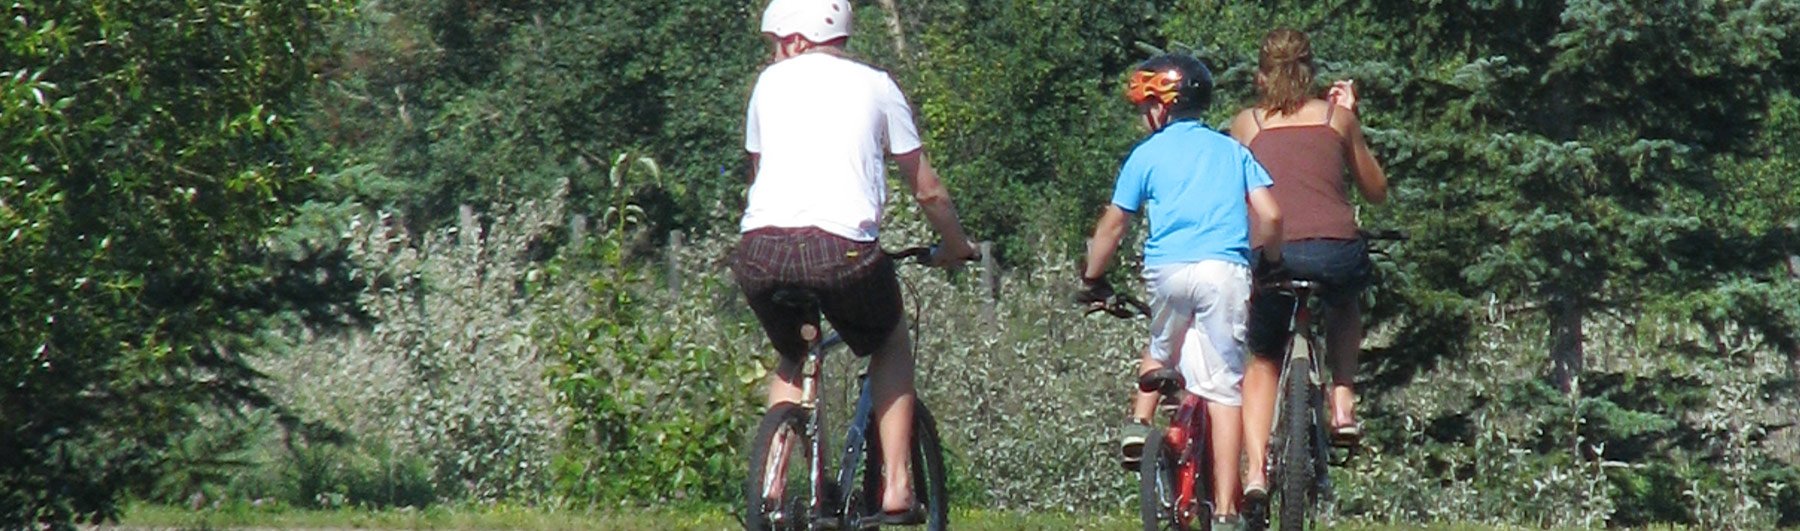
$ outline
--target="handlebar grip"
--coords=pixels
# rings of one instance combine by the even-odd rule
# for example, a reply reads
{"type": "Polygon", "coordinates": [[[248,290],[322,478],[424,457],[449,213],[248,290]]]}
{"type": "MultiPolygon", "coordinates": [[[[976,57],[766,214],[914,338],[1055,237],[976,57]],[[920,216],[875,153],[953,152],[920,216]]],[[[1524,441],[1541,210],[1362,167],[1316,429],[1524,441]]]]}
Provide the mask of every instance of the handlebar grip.
{"type": "MultiPolygon", "coordinates": [[[[910,247],[897,251],[886,253],[890,258],[896,261],[911,259],[918,263],[923,264],[927,263],[930,259],[939,249],[939,245],[932,245],[928,246],[918,246],[910,247]]],[[[977,246],[973,255],[969,257],[966,261],[978,261],[982,259],[981,249],[977,246]]]]}

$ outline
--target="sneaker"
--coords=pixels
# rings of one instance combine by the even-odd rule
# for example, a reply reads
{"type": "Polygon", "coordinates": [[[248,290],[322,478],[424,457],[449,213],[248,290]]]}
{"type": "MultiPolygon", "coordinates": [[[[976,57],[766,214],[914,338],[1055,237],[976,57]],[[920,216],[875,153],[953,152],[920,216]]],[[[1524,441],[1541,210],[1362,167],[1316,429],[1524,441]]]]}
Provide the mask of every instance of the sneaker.
{"type": "Polygon", "coordinates": [[[1214,531],[1245,531],[1245,523],[1242,516],[1233,514],[1235,515],[1214,515],[1211,528],[1214,531]]]}
{"type": "Polygon", "coordinates": [[[1147,439],[1151,432],[1150,426],[1142,421],[1135,419],[1127,419],[1121,428],[1120,445],[1122,463],[1127,469],[1137,470],[1142,458],[1143,448],[1147,439]]]}

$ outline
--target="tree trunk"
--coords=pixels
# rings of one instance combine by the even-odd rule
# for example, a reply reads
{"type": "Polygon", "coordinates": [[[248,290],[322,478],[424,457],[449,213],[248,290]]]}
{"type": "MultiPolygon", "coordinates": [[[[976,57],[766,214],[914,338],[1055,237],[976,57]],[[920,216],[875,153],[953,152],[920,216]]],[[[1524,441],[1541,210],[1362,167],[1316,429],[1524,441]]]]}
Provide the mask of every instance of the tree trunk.
{"type": "Polygon", "coordinates": [[[1579,396],[1579,377],[1584,367],[1583,328],[1586,310],[1574,299],[1568,298],[1551,302],[1549,316],[1551,320],[1551,352],[1552,374],[1558,389],[1566,395],[1579,396]]]}
{"type": "MultiPolygon", "coordinates": [[[[1790,255],[1786,263],[1791,281],[1800,281],[1800,255],[1790,255]]],[[[1800,348],[1794,351],[1789,353],[1789,363],[1790,377],[1800,377],[1800,348]]]]}
{"type": "Polygon", "coordinates": [[[897,55],[904,62],[910,63],[906,48],[906,44],[901,13],[895,0],[880,0],[880,4],[888,15],[887,19],[890,33],[893,41],[893,45],[897,55]]]}

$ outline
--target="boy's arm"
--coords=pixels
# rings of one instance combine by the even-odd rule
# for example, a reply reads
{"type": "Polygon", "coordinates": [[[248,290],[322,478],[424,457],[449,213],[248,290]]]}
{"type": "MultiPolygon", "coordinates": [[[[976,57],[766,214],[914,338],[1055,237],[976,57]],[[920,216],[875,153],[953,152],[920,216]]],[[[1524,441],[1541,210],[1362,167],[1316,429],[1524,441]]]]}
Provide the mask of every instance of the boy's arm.
{"type": "Polygon", "coordinates": [[[1098,220],[1088,247],[1086,261],[1080,277],[1085,280],[1099,279],[1103,276],[1119,244],[1128,225],[1130,214],[1114,204],[1108,204],[1098,220]]]}

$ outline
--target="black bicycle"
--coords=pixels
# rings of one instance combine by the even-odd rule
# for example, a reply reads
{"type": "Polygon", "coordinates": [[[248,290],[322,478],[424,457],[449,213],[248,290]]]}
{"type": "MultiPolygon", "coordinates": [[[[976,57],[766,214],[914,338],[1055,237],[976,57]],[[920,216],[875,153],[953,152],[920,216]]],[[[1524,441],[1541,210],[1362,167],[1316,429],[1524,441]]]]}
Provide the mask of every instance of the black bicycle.
{"type": "MultiPolygon", "coordinates": [[[[1326,366],[1320,359],[1324,352],[1312,325],[1312,313],[1308,303],[1317,283],[1302,278],[1260,287],[1290,294],[1294,303],[1288,330],[1293,333],[1284,351],[1276,402],[1276,409],[1266,464],[1271,484],[1271,504],[1281,531],[1300,531],[1316,527],[1314,508],[1333,491],[1327,468],[1331,465],[1343,466],[1354,454],[1354,446],[1335,446],[1328,434],[1329,419],[1325,399],[1331,379],[1326,366]],[[1341,451],[1334,455],[1334,446],[1341,451]]],[[[1401,231],[1387,230],[1361,233],[1367,241],[1398,241],[1408,239],[1401,231]]],[[[1250,517],[1251,529],[1267,529],[1267,513],[1250,517]]],[[[1371,253],[1380,253],[1371,246],[1371,253]]]]}
{"type": "MultiPolygon", "coordinates": [[[[816,324],[802,330],[810,345],[802,370],[802,397],[799,403],[779,403],[765,414],[752,441],[749,472],[746,482],[746,527],[751,530],[850,529],[861,525],[859,520],[881,511],[882,463],[877,426],[872,414],[873,401],[866,370],[857,376],[859,391],[842,447],[841,468],[832,476],[826,457],[831,448],[824,427],[822,371],[826,352],[844,342],[835,330],[820,338],[816,324]]],[[[922,400],[914,400],[910,460],[915,497],[927,515],[926,529],[940,531],[948,526],[948,497],[942,449],[934,418],[922,400]]],[[[798,307],[817,317],[819,304],[814,294],[796,291],[776,294],[776,300],[798,307]]],[[[887,254],[898,263],[907,260],[922,264],[934,253],[932,247],[915,247],[887,254]]]]}

